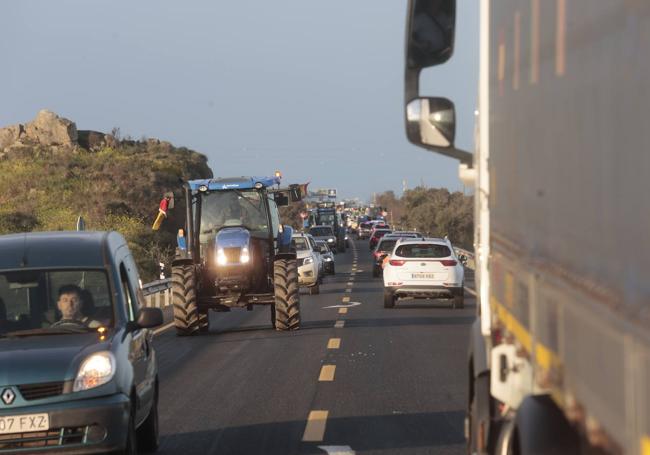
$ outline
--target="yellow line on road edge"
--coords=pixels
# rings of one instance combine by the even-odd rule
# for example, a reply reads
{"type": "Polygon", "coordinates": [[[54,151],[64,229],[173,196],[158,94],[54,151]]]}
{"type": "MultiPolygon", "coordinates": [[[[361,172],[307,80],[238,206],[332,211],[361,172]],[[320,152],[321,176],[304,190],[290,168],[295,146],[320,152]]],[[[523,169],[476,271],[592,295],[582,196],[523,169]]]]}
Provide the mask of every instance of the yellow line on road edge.
{"type": "Polygon", "coordinates": [[[341,339],[339,338],[330,338],[328,342],[327,349],[339,349],[340,347],[341,339]]]}
{"type": "Polygon", "coordinates": [[[338,313],[341,314],[346,314],[348,312],[348,308],[339,308],[339,309],[338,313]]]}
{"type": "Polygon", "coordinates": [[[320,372],[319,381],[322,382],[329,382],[334,381],[334,377],[336,368],[336,365],[323,365],[320,372]]]}
{"type": "Polygon", "coordinates": [[[324,410],[312,410],[308,417],[307,422],[303,436],[302,441],[307,442],[317,442],[322,441],[324,436],[327,418],[328,418],[328,411],[324,410]]]}
{"type": "Polygon", "coordinates": [[[174,322],[171,322],[167,324],[154,330],[153,329],[153,334],[156,335],[165,331],[170,328],[174,326],[174,322]]]}
{"type": "Polygon", "coordinates": [[[477,295],[476,291],[468,287],[465,287],[465,290],[472,295],[476,297],[477,297],[477,295]]]}

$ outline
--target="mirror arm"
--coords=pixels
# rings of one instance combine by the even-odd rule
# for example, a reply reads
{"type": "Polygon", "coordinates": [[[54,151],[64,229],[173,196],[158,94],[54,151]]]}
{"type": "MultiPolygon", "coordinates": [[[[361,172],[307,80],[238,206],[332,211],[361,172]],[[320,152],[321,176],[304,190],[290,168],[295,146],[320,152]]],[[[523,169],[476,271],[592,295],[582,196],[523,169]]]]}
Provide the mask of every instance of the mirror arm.
{"type": "Polygon", "coordinates": [[[473,154],[467,151],[453,147],[447,148],[441,148],[429,145],[423,144],[415,144],[420,147],[424,148],[429,151],[437,153],[459,160],[462,164],[466,164],[469,168],[473,168],[473,154]]]}

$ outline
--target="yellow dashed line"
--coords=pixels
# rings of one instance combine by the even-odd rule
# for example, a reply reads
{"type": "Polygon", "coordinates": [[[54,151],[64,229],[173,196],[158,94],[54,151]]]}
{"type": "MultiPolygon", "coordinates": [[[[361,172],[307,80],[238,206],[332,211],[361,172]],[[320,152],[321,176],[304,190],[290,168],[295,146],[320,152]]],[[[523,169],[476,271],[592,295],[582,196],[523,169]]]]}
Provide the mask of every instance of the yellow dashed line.
{"type": "Polygon", "coordinates": [[[566,52],[566,0],[556,0],[556,63],[555,67],[557,76],[562,76],[565,74],[566,52]]]}
{"type": "Polygon", "coordinates": [[[343,320],[338,320],[337,322],[336,320],[334,327],[337,328],[343,328],[345,324],[345,321],[343,320]]]}
{"type": "Polygon", "coordinates": [[[334,381],[334,377],[336,368],[336,365],[323,365],[320,372],[319,381],[322,382],[329,382],[334,381]]]}
{"type": "Polygon", "coordinates": [[[340,348],[341,340],[340,338],[330,338],[328,342],[327,349],[338,349],[340,348]]]}
{"type": "Polygon", "coordinates": [[[341,314],[347,314],[348,310],[348,308],[339,308],[339,309],[338,313],[341,314]]]}
{"type": "Polygon", "coordinates": [[[344,303],[350,302],[350,297],[343,297],[342,300],[343,304],[344,303]]]}
{"type": "Polygon", "coordinates": [[[307,422],[303,436],[302,441],[307,442],[315,442],[322,441],[324,436],[328,415],[328,411],[324,410],[312,410],[308,417],[307,422]]]}
{"type": "Polygon", "coordinates": [[[347,283],[347,286],[352,286],[354,283],[351,281],[347,283]]]}
{"type": "Polygon", "coordinates": [[[348,288],[344,291],[347,293],[351,293],[352,291],[352,289],[350,288],[348,288]]]}

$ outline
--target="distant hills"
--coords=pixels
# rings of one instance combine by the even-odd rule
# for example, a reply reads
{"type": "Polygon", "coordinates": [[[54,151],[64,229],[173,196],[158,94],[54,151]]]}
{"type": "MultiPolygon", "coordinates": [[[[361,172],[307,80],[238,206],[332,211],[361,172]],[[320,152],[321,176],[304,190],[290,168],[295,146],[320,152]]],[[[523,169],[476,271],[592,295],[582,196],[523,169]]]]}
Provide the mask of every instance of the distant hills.
{"type": "Polygon", "coordinates": [[[88,230],[117,230],[126,237],[139,264],[145,281],[157,278],[159,262],[168,262],[175,246],[176,230],[183,225],[184,205],[179,179],[208,178],[214,176],[203,154],[156,139],[134,140],[120,137],[119,130],[115,129],[111,134],[77,129],[75,123],[44,109],[29,123],[0,128],[0,234],[30,231],[74,230],[78,216],[83,216],[88,230]],[[152,232],[151,227],[163,194],[171,190],[175,195],[175,207],[159,232],[152,232]]]}

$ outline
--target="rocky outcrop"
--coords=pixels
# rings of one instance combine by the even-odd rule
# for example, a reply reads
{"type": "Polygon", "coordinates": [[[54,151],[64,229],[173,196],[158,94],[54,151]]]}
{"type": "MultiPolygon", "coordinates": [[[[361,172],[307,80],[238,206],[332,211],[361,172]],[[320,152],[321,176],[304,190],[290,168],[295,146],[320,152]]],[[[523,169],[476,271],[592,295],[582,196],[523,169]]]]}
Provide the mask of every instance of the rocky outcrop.
{"type": "Polygon", "coordinates": [[[25,124],[25,134],[26,138],[42,145],[76,145],[78,137],[75,123],[67,119],[60,117],[56,114],[48,110],[40,110],[33,122],[25,124]]]}
{"type": "Polygon", "coordinates": [[[78,130],[78,144],[82,147],[88,150],[96,150],[106,146],[110,147],[114,147],[118,145],[116,139],[112,135],[90,130],[78,130]]]}
{"type": "Polygon", "coordinates": [[[77,145],[78,141],[77,129],[75,123],[67,119],[63,118],[52,112],[47,110],[41,110],[33,121],[23,125],[21,124],[0,128],[0,151],[13,146],[19,147],[24,144],[36,144],[52,146],[72,146],[77,145]]]}
{"type": "Polygon", "coordinates": [[[19,141],[20,137],[24,134],[24,129],[23,125],[17,124],[19,125],[12,125],[4,128],[0,128],[0,152],[7,147],[14,144],[19,141]]]}

